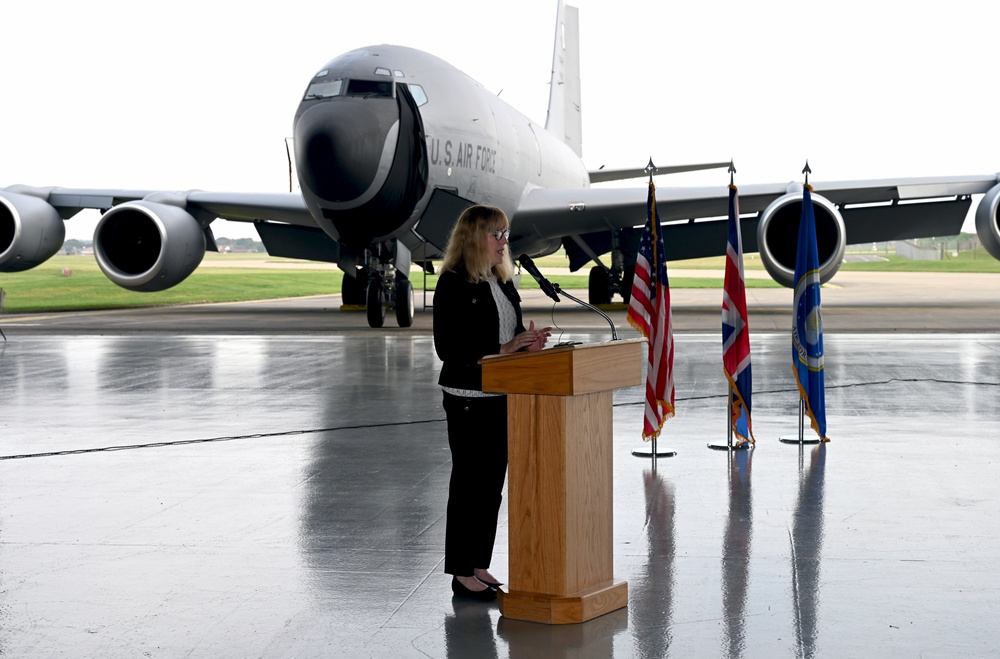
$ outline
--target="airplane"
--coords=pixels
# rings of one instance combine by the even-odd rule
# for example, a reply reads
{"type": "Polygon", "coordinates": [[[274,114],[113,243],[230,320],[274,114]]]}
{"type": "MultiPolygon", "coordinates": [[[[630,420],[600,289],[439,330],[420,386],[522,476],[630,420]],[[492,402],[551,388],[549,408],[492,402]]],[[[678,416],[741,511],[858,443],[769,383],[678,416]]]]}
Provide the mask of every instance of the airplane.
{"type": "MultiPolygon", "coordinates": [[[[97,262],[108,279],[131,291],[160,291],[180,283],[196,269],[207,250],[216,250],[211,224],[216,219],[252,222],[268,254],[335,263],[343,270],[343,303],[364,305],[369,326],[382,327],[388,309],[394,310],[398,326],[409,327],[414,320],[412,265],[430,273],[461,210],[475,202],[500,206],[511,220],[510,253],[538,257],[565,248],[573,272],[591,263],[588,291],[590,304],[606,304],[617,294],[627,301],[646,208],[647,187],[609,188],[591,184],[647,177],[647,168],[590,170],[583,164],[578,9],[558,0],[547,118],[544,127],[529,119],[467,75],[431,54],[400,46],[383,45],[354,49],[326,63],[309,81],[293,118],[294,163],[300,192],[272,193],[65,188],[16,185],[0,188],[0,272],[22,271],[43,263],[62,247],[65,221],[86,208],[103,212],[92,239],[97,262]]],[[[983,195],[976,209],[976,231],[987,252],[1000,260],[1000,176],[986,175],[812,183],[822,281],[830,281],[841,265],[846,245],[958,234],[976,195],[983,195]]],[[[740,185],[741,225],[746,253],[758,252],[771,278],[792,287],[803,184],[787,183],[740,185]]],[[[725,254],[728,188],[657,188],[657,206],[669,261],[725,254]]],[[[729,166],[724,162],[658,168],[656,174],[729,166]]]]}

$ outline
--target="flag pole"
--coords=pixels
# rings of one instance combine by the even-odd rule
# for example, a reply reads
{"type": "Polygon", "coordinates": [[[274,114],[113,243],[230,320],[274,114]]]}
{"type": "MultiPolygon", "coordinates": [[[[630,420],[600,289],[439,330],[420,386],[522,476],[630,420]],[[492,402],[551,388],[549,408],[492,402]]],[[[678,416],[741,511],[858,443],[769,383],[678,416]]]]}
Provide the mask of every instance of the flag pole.
{"type": "MultiPolygon", "coordinates": [[[[674,457],[677,453],[671,450],[665,451],[659,451],[657,447],[657,432],[651,438],[650,445],[650,449],[636,449],[631,452],[633,456],[640,457],[648,457],[652,458],[652,466],[655,471],[656,457],[674,457]]],[[[653,181],[653,177],[657,169],[650,156],[649,161],[645,169],[649,177],[649,183],[652,187],[653,181]]]]}
{"type": "MultiPolygon", "coordinates": [[[[746,321],[745,284],[743,276],[742,240],[740,236],[738,200],[736,194],[735,177],[736,169],[732,159],[729,164],[730,182],[729,232],[727,252],[727,262],[723,301],[723,364],[728,383],[728,396],[726,408],[726,444],[707,443],[709,449],[729,452],[751,448],[751,441],[744,441],[734,446],[733,402],[735,394],[740,401],[745,394],[749,402],[749,388],[744,392],[739,391],[731,378],[740,376],[730,372],[727,362],[728,350],[739,350],[739,340],[727,348],[726,327],[733,326],[735,335],[741,332],[747,348],[745,369],[749,374],[749,347],[746,321]],[[734,293],[730,291],[731,271],[738,274],[739,285],[734,293]],[[732,323],[731,315],[741,316],[741,322],[732,323]],[[730,264],[735,265],[735,270],[730,270],[730,264]]],[[[746,410],[747,417],[749,426],[749,410],[746,410]]]]}
{"type": "Polygon", "coordinates": [[[657,446],[657,440],[655,436],[651,440],[651,447],[649,450],[643,449],[636,449],[632,451],[632,455],[638,457],[652,457],[654,466],[656,457],[673,457],[677,455],[677,452],[672,450],[662,451],[658,451],[657,446]]]}
{"type": "MultiPolygon", "coordinates": [[[[779,437],[780,442],[788,444],[795,444],[801,446],[808,444],[819,444],[822,439],[806,439],[804,430],[805,424],[805,420],[806,400],[802,397],[804,392],[800,391],[799,400],[798,423],[798,437],[779,437]]],[[[805,203],[805,197],[809,189],[808,177],[812,172],[807,160],[802,171],[804,177],[803,206],[805,203]]],[[[797,252],[796,263],[796,280],[800,275],[800,262],[799,255],[797,252]]],[[[802,229],[802,225],[800,223],[800,233],[802,229]]],[[[801,237],[799,242],[801,251],[801,237]]],[[[796,287],[800,283],[796,281],[796,287]]],[[[798,313],[796,309],[794,313],[798,313]]]]}
{"type": "Polygon", "coordinates": [[[804,435],[805,403],[800,397],[799,404],[799,412],[798,416],[799,424],[797,437],[789,436],[778,437],[781,443],[803,445],[812,444],[820,444],[820,439],[806,439],[804,435]]]}
{"type": "Polygon", "coordinates": [[[726,444],[718,444],[710,443],[706,446],[710,449],[722,451],[730,451],[747,450],[752,447],[749,441],[742,442],[738,445],[734,445],[733,441],[732,412],[732,404],[733,388],[731,382],[728,387],[728,392],[729,400],[727,406],[727,437],[726,444]]]}

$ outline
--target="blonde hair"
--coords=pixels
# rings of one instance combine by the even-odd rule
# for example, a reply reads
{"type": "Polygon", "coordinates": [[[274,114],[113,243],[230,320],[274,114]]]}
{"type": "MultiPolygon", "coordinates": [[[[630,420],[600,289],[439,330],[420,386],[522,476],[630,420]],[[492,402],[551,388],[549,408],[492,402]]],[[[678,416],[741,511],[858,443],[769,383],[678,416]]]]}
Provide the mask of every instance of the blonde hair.
{"type": "Polygon", "coordinates": [[[466,209],[461,215],[453,228],[445,251],[442,268],[446,271],[455,271],[459,265],[464,264],[470,283],[478,283],[488,278],[491,274],[501,281],[506,282],[513,278],[514,271],[508,247],[504,245],[504,260],[498,265],[492,265],[492,256],[489,246],[488,234],[494,230],[509,230],[509,221],[503,210],[492,206],[475,205],[466,209]]]}

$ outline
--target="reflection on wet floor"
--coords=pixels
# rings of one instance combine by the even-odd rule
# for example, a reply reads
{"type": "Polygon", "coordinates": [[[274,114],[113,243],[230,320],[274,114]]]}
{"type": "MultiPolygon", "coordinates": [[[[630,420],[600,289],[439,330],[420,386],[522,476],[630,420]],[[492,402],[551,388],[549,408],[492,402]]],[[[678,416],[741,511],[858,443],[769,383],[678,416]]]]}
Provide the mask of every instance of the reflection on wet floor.
{"type": "MultiPolygon", "coordinates": [[[[366,333],[347,336],[17,336],[0,347],[0,657],[271,656],[525,657],[996,656],[1000,651],[1000,626],[994,613],[1000,588],[999,447],[992,439],[1000,412],[1000,335],[826,335],[828,444],[802,447],[780,444],[777,437],[798,431],[789,339],[779,334],[753,336],[755,451],[728,453],[706,448],[725,439],[725,388],[717,335],[683,334],[676,341],[677,416],[668,422],[659,444],[679,454],[655,462],[630,455],[641,444],[642,390],[635,386],[615,394],[615,574],[629,583],[629,607],[580,625],[549,626],[501,618],[496,606],[453,600],[442,567],[445,500],[450,467],[431,339],[425,335],[366,333]]],[[[507,506],[503,509],[494,573],[506,577],[507,506]]]]}

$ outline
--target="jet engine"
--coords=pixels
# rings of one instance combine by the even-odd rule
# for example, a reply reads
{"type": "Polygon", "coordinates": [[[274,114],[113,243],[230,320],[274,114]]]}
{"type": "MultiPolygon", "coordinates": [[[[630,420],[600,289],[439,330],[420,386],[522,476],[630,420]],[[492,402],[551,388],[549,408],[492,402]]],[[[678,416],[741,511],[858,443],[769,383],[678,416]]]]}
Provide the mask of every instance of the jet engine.
{"type": "Polygon", "coordinates": [[[165,290],[179,283],[192,273],[200,263],[206,250],[206,238],[201,224],[183,208],[151,201],[131,201],[116,206],[104,213],[95,230],[93,243],[97,262],[107,277],[119,286],[133,291],[152,292],[165,290]]]}
{"type": "Polygon", "coordinates": [[[1000,261],[1000,217],[998,217],[998,209],[1000,209],[1000,185],[996,185],[985,193],[984,197],[977,206],[975,218],[976,231],[980,241],[989,254],[1000,261]]]}
{"type": "MultiPolygon", "coordinates": [[[[794,288],[797,242],[802,209],[802,192],[791,192],[774,200],[763,212],[757,231],[758,245],[761,259],[768,273],[775,281],[789,288],[794,288]]],[[[843,218],[835,205],[820,195],[812,194],[815,216],[819,266],[821,283],[825,283],[835,275],[843,261],[846,244],[846,230],[843,218]]]]}
{"type": "Polygon", "coordinates": [[[64,222],[54,207],[43,200],[32,196],[9,192],[0,192],[0,272],[17,272],[27,270],[40,264],[52,257],[62,247],[65,237],[65,229],[64,222]]]}

